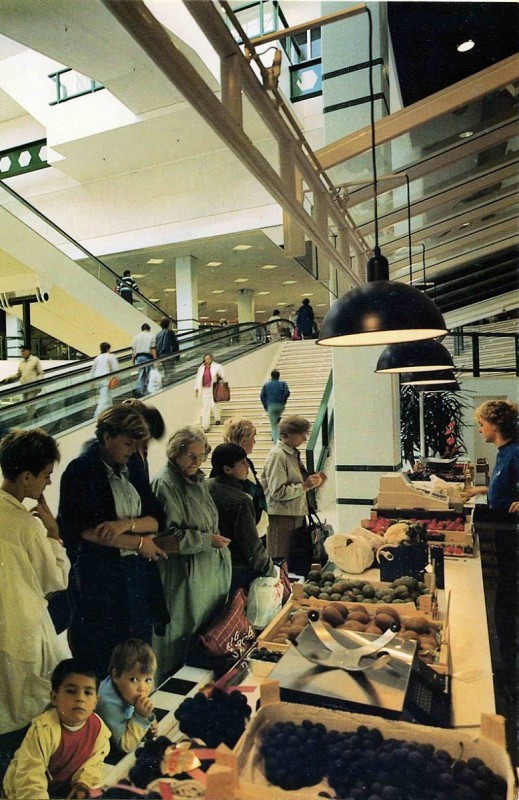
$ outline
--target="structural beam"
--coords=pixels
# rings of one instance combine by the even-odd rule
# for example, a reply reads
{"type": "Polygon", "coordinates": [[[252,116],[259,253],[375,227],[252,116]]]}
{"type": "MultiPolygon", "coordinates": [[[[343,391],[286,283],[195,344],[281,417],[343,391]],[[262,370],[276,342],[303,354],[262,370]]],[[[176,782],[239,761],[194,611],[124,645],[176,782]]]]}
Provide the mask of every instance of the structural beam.
{"type": "Polygon", "coordinates": [[[321,28],[326,25],[335,23],[349,17],[355,16],[366,11],[366,4],[359,4],[337,12],[307,21],[303,23],[276,31],[254,38],[254,46],[257,47],[273,41],[279,41],[309,30],[316,28],[321,28]]]}
{"type": "MultiPolygon", "coordinates": [[[[519,80],[519,57],[514,55],[449,87],[380,120],[376,124],[376,145],[384,144],[425,124],[432,120],[457,109],[519,80]]],[[[366,127],[315,152],[324,170],[329,169],[371,149],[371,127],[366,127]]]]}

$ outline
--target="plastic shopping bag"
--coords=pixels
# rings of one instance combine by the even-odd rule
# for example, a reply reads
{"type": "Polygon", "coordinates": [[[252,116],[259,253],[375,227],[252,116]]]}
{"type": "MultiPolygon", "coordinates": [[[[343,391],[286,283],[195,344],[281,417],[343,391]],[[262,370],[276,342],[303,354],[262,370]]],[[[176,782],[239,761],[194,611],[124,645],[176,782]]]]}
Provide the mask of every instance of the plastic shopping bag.
{"type": "Polygon", "coordinates": [[[149,372],[148,385],[148,392],[153,393],[159,391],[162,387],[163,380],[161,371],[155,367],[151,367],[149,372]]]}
{"type": "Polygon", "coordinates": [[[277,577],[259,577],[251,582],[248,593],[247,606],[247,618],[250,623],[255,629],[260,630],[264,629],[279,611],[282,607],[283,593],[283,587],[280,577],[280,572],[278,567],[276,567],[277,577]]]}

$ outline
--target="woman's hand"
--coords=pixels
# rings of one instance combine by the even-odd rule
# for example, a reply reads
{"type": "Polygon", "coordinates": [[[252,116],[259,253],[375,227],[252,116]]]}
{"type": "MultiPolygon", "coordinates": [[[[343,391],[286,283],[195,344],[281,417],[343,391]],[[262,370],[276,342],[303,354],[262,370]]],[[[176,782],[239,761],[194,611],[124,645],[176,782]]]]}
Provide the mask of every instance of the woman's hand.
{"type": "Polygon", "coordinates": [[[462,490],[461,493],[462,500],[464,501],[473,497],[479,495],[487,494],[489,488],[485,487],[479,486],[472,486],[462,490]]]}
{"type": "Polygon", "coordinates": [[[167,559],[168,557],[164,550],[156,545],[154,537],[150,535],[142,537],[142,543],[137,553],[143,558],[152,561],[157,561],[161,558],[167,559]]]}
{"type": "Polygon", "coordinates": [[[212,540],[212,546],[219,549],[220,548],[227,547],[230,543],[230,539],[219,534],[213,534],[211,538],[212,540]]]}
{"type": "Polygon", "coordinates": [[[32,511],[33,516],[34,516],[41,520],[47,532],[48,538],[52,538],[63,544],[62,540],[59,536],[59,528],[57,522],[47,504],[43,494],[39,498],[36,506],[32,511]]]}
{"type": "Polygon", "coordinates": [[[519,501],[518,503],[517,501],[512,503],[509,509],[509,513],[515,513],[519,512],[519,501]]]}
{"type": "Polygon", "coordinates": [[[128,520],[112,520],[114,521],[109,521],[99,524],[94,530],[94,532],[98,538],[98,543],[106,545],[113,544],[117,538],[128,530],[128,520]]]}
{"type": "Polygon", "coordinates": [[[315,473],[308,476],[308,478],[304,481],[303,486],[306,491],[310,490],[314,488],[318,488],[323,482],[323,476],[319,473],[315,473]]]}

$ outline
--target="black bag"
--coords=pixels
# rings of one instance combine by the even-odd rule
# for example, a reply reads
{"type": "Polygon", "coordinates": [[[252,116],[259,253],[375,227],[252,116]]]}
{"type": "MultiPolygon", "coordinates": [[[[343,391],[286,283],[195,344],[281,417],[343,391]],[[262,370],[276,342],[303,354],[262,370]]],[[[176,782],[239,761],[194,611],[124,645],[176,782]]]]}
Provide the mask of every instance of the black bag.
{"type": "Polygon", "coordinates": [[[306,576],[310,570],[313,563],[319,563],[324,566],[328,559],[324,546],[324,542],[327,537],[333,534],[332,526],[322,522],[316,512],[311,511],[308,518],[302,526],[294,531],[291,542],[289,555],[287,561],[289,572],[306,576]]]}
{"type": "Polygon", "coordinates": [[[379,561],[380,571],[380,580],[384,582],[391,582],[399,578],[407,576],[413,577],[417,580],[422,581],[427,564],[429,560],[429,550],[427,544],[410,544],[412,545],[386,546],[380,547],[377,553],[377,561],[379,561]]]}

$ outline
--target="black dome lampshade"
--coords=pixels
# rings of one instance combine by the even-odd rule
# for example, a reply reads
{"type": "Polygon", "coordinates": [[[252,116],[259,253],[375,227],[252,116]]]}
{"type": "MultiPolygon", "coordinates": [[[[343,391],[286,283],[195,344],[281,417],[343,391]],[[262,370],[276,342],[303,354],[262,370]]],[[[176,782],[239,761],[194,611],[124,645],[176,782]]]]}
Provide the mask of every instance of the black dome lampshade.
{"type": "Polygon", "coordinates": [[[402,343],[389,345],[382,353],[379,358],[375,372],[386,374],[406,372],[420,372],[434,370],[452,370],[454,365],[450,354],[444,345],[437,341],[431,340],[402,343]]]}
{"type": "Polygon", "coordinates": [[[446,384],[427,384],[419,385],[415,387],[419,392],[426,392],[428,393],[445,391],[454,392],[460,391],[461,387],[458,381],[454,380],[453,382],[446,384]]]}
{"type": "Polygon", "coordinates": [[[452,369],[450,370],[433,370],[429,371],[401,373],[401,385],[407,385],[414,386],[419,389],[423,385],[433,385],[444,386],[450,384],[456,383],[456,378],[452,369]]]}
{"type": "Polygon", "coordinates": [[[322,322],[317,343],[321,345],[338,346],[382,345],[431,339],[444,335],[447,329],[441,312],[431,299],[417,289],[406,284],[390,281],[386,278],[375,280],[352,290],[337,300],[327,313],[322,322]]]}

